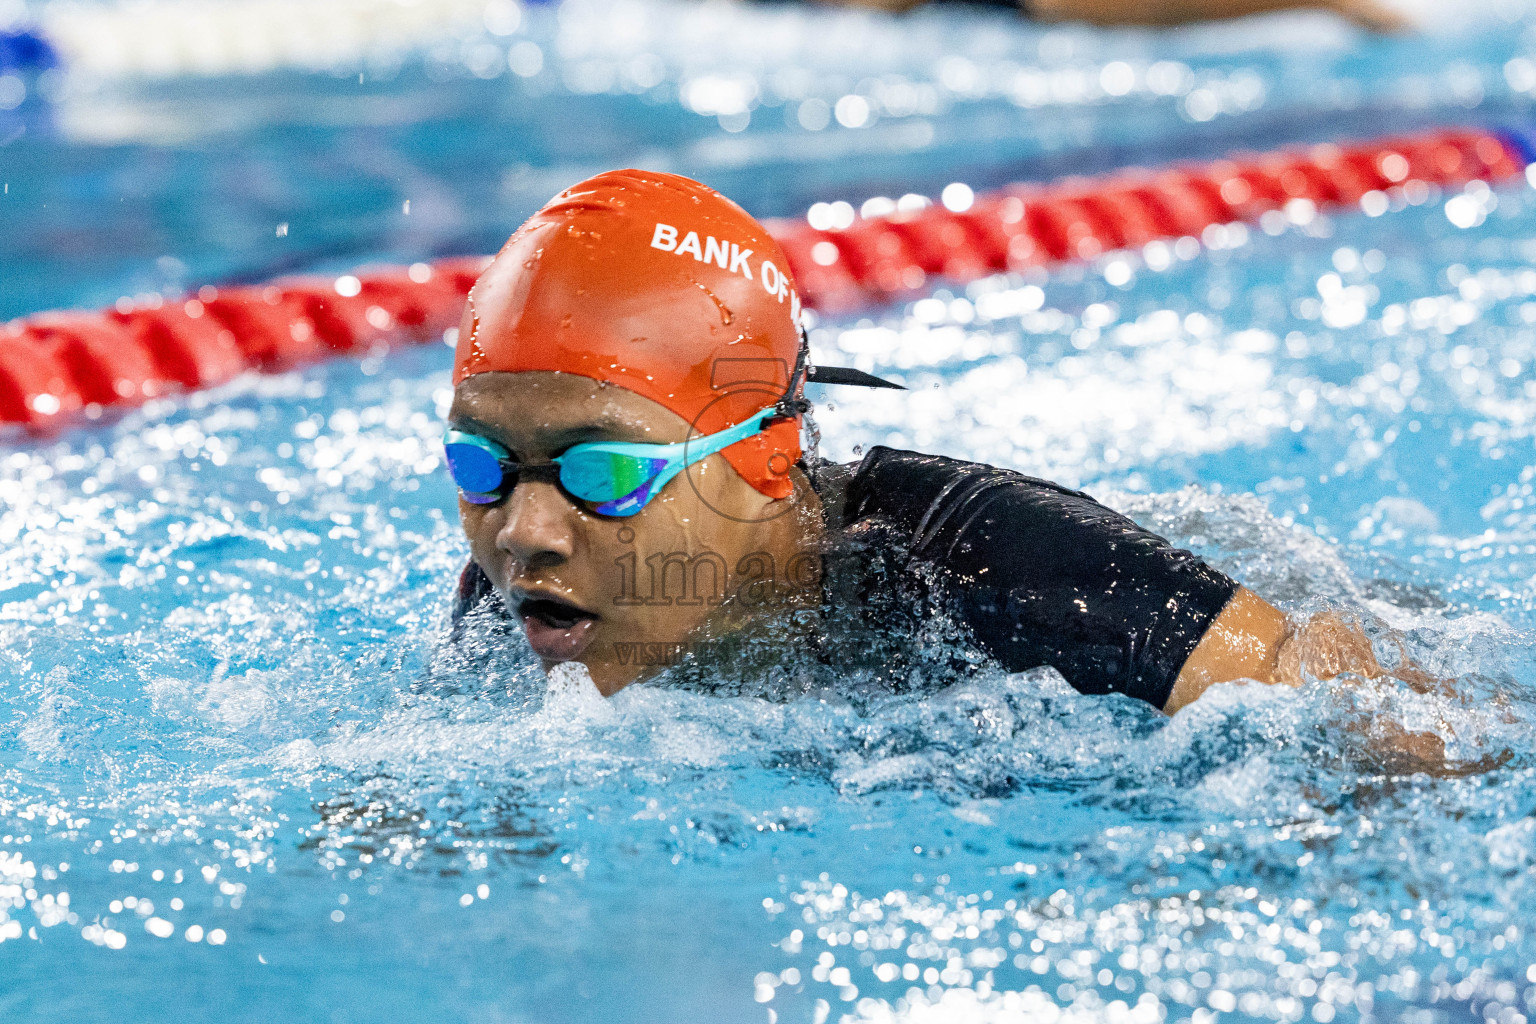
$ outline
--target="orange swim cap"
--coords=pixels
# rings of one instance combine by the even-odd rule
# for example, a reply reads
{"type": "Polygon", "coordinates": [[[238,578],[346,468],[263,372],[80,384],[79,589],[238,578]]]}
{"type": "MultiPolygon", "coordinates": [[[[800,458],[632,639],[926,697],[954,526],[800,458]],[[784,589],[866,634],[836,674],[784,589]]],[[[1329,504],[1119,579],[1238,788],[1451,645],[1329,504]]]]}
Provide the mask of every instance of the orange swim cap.
{"type": "MultiPolygon", "coordinates": [[[[616,384],[667,407],[707,435],[736,424],[784,396],[800,352],[799,301],[781,249],[760,224],[733,202],[689,178],[658,172],[619,170],[601,174],[563,191],[519,228],[473,287],[456,348],[454,384],[482,372],[562,371],[616,384]]],[[[786,498],[794,491],[788,470],[801,456],[798,419],[785,419],[723,451],[725,457],[744,480],[769,497],[786,498]]]]}

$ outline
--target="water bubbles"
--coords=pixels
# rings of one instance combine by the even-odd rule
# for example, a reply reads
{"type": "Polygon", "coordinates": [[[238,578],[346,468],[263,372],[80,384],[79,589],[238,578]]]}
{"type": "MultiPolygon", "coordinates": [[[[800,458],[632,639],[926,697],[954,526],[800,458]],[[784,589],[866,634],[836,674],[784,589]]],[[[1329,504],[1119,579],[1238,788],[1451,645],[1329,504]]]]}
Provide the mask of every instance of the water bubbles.
{"type": "Polygon", "coordinates": [[[1193,80],[1193,73],[1187,65],[1176,61],[1160,60],[1149,66],[1146,75],[1147,87],[1155,94],[1166,96],[1182,95],[1188,91],[1193,80]]]}
{"type": "Polygon", "coordinates": [[[1407,159],[1400,154],[1393,152],[1387,152],[1378,158],[1377,165],[1382,174],[1390,181],[1399,183],[1406,179],[1411,169],[1407,159]]]}
{"type": "Polygon", "coordinates": [[[1446,218],[1456,227],[1464,230],[1481,225],[1492,211],[1497,209],[1498,199],[1484,182],[1474,181],[1466,185],[1462,194],[1452,197],[1446,201],[1444,208],[1446,218]]]}
{"type": "Polygon", "coordinates": [[[486,30],[495,36],[509,36],[517,32],[522,22],[522,10],[520,5],[512,0],[489,0],[484,9],[483,20],[486,30]]]}
{"type": "Polygon", "coordinates": [[[1379,217],[1386,213],[1390,206],[1390,200],[1387,194],[1378,190],[1373,190],[1366,193],[1361,197],[1360,204],[1363,211],[1368,217],[1379,217]]]}
{"type": "Polygon", "coordinates": [[[876,196],[868,199],[860,206],[859,214],[862,219],[873,219],[890,215],[895,212],[897,208],[895,200],[882,196],[876,196]]]}
{"type": "Polygon", "coordinates": [[[861,128],[870,122],[871,110],[868,100],[862,96],[851,94],[839,98],[834,108],[834,115],[839,124],[848,128],[861,128]]]}
{"type": "Polygon", "coordinates": [[[543,51],[539,45],[531,40],[520,40],[509,48],[507,58],[508,69],[515,75],[521,78],[532,78],[538,76],[544,67],[545,60],[543,51]]]}
{"type": "Polygon", "coordinates": [[[941,194],[941,201],[944,207],[953,212],[965,212],[974,204],[975,192],[966,184],[959,182],[955,182],[945,186],[941,194]]]}
{"type": "Polygon", "coordinates": [[[796,114],[799,125],[808,131],[819,131],[827,127],[831,120],[832,114],[832,107],[824,100],[813,96],[797,105],[796,114]]]}
{"type": "Polygon", "coordinates": [[[1485,219],[1485,215],[1474,198],[1466,195],[1452,197],[1444,206],[1446,218],[1456,227],[1465,229],[1477,226],[1485,219]]]}
{"type": "Polygon", "coordinates": [[[507,68],[508,64],[506,51],[500,45],[490,42],[483,42],[469,47],[464,57],[465,67],[474,77],[485,80],[492,79],[503,73],[507,68]]]}
{"type": "Polygon", "coordinates": [[[811,227],[821,230],[837,230],[847,228],[853,224],[855,215],[852,205],[840,200],[830,203],[817,203],[812,205],[807,214],[807,221],[811,227]]]}
{"type": "Polygon", "coordinates": [[[27,91],[25,82],[17,75],[8,74],[0,76],[0,111],[8,111],[16,109],[26,99],[27,91]]]}
{"type": "Polygon", "coordinates": [[[1312,223],[1317,217],[1317,208],[1315,203],[1309,199],[1297,198],[1288,201],[1284,207],[1283,214],[1286,221],[1293,225],[1304,227],[1312,223]]]}
{"type": "Polygon", "coordinates": [[[1506,62],[1503,68],[1504,76],[1510,88],[1518,92],[1531,92],[1536,89],[1536,63],[1525,57],[1515,57],[1506,62]]]}
{"type": "Polygon", "coordinates": [[[1134,278],[1134,270],[1130,260],[1123,258],[1114,258],[1105,263],[1103,271],[1106,282],[1117,288],[1128,286],[1134,278]]]}
{"type": "Polygon", "coordinates": [[[1198,89],[1189,93],[1185,98],[1183,107],[1185,112],[1191,120],[1198,122],[1211,121],[1220,111],[1220,102],[1215,93],[1208,89],[1198,89]]]}
{"type": "Polygon", "coordinates": [[[1107,95],[1118,97],[1127,95],[1134,88],[1136,80],[1136,71],[1125,61],[1112,61],[1104,66],[1100,74],[1100,85],[1107,95]]]}
{"type": "Polygon", "coordinates": [[[749,76],[704,76],[685,83],[681,90],[685,104],[696,113],[711,115],[739,115],[747,112],[756,99],[758,87],[755,79],[749,76]]]}

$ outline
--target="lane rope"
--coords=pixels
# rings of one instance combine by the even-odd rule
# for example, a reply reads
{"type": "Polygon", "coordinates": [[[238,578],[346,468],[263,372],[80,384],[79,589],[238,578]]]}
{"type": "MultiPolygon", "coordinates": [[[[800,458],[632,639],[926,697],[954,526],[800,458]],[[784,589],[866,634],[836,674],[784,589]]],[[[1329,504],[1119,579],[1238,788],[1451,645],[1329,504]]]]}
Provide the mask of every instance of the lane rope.
{"type": "MultiPolygon", "coordinates": [[[[1136,249],[1155,241],[1188,237],[1197,240],[1212,225],[1259,222],[1264,215],[1300,201],[1318,210],[1356,206],[1386,210],[1407,191],[1426,186],[1444,188],[1481,180],[1490,185],[1520,175],[1536,157],[1536,139],[1524,133],[1449,130],[1347,146],[1327,145],[1234,157],[1205,164],[1130,170],[1039,185],[1021,184],[969,200],[967,188],[951,206],[941,202],[870,218],[854,217],[845,203],[839,226],[777,220],[768,226],[785,249],[804,302],[822,311],[844,311],[913,294],[937,277],[964,283],[989,274],[1099,257],[1115,250],[1136,249]]],[[[822,222],[838,212],[823,209],[822,222]]]]}
{"type": "Polygon", "coordinates": [[[13,321],[0,329],[0,423],[20,424],[45,433],[64,422],[98,418],[104,409],[136,406],[169,393],[216,386],[247,370],[279,372],[337,354],[364,355],[386,345],[435,340],[458,323],[465,296],[490,257],[464,257],[402,267],[365,268],[336,278],[294,277],[262,285],[221,288],[206,286],[187,296],[136,303],[125,298],[108,310],[48,312],[13,321]]]}
{"type": "MultiPolygon", "coordinates": [[[[768,227],[784,247],[805,304],[824,312],[846,311],[915,295],[939,279],[962,284],[988,275],[1085,260],[1167,239],[1199,239],[1210,227],[1253,222],[1302,202],[1318,210],[1355,206],[1382,212],[1415,190],[1497,183],[1520,175],[1536,161],[1536,136],[1517,130],[1487,131],[1455,129],[1345,146],[1321,145],[1192,164],[1012,186],[978,197],[952,185],[939,202],[902,203],[903,208],[858,217],[849,204],[817,204],[810,219],[769,221],[768,227]]],[[[0,326],[0,422],[47,434],[66,424],[172,393],[214,386],[248,370],[282,371],[337,354],[366,354],[382,346],[439,339],[458,323],[465,296],[490,257],[462,257],[403,267],[369,267],[337,278],[293,277],[263,285],[199,289],[194,295],[137,302],[125,299],[105,311],[44,312],[0,326]]]]}

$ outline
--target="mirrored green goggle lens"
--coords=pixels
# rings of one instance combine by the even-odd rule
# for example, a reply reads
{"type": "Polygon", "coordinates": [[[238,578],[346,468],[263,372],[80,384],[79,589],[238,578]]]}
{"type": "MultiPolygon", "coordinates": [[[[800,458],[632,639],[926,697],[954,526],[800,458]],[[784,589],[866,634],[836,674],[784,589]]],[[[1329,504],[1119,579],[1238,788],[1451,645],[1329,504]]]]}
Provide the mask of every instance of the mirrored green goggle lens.
{"type": "Polygon", "coordinates": [[[629,495],[642,488],[668,465],[668,460],[599,451],[585,451],[568,454],[560,459],[560,480],[565,489],[577,498],[598,503],[610,502],[629,495]]]}

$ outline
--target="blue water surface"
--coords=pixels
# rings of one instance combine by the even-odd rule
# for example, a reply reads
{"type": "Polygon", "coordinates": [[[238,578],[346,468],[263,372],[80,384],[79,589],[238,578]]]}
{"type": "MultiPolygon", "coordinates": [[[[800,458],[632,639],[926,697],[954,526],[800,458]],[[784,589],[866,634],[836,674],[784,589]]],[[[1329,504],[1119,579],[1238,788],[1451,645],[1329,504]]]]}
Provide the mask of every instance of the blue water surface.
{"type": "MultiPolygon", "coordinates": [[[[846,460],[876,442],[995,462],[1085,488],[1297,614],[1336,608],[1366,621],[1385,661],[1408,657],[1449,682],[1424,694],[1399,683],[1219,688],[1172,719],[1126,699],[1077,696],[1049,669],[1011,677],[985,668],[937,695],[772,702],[642,684],[604,702],[577,678],[546,679],[519,642],[473,671],[442,645],[447,603],[466,552],[437,448],[452,352],[439,343],[230,384],[47,439],[7,438],[0,467],[0,1018],[31,1021],[1201,1021],[1524,1021],[1536,1007],[1536,742],[1536,373],[1536,192],[1520,183],[1398,195],[1387,213],[1313,211],[1060,270],[937,288],[905,304],[814,324],[816,356],[904,380],[911,392],[819,395],[823,453],[846,460]],[[1436,734],[1453,762],[1444,774],[1405,773],[1382,754],[1393,730],[1436,734]]],[[[1055,160],[1109,166],[1118,147],[1264,145],[1369,128],[1512,116],[1521,110],[1526,22],[1447,39],[1351,42],[1322,56],[1216,46],[1230,35],[1102,35],[944,13],[902,21],[708,7],[712,38],[787,25],[680,71],[664,30],[584,59],[638,69],[636,46],[663,63],[656,85],[579,94],[556,75],[534,96],[524,81],[404,66],[364,104],[337,107],[342,74],[71,84],[5,148],[7,313],[294,269],[492,248],[532,205],[587,170],[618,162],[705,169],[760,213],[1042,172],[1055,160]],[[680,87],[725,61],[807,69],[797,89],[873,97],[822,38],[852,23],[892,44],[854,72],[941,83],[943,60],[1104,79],[1169,61],[1173,93],[1062,94],[1032,108],[981,88],[928,114],[812,130],[760,101],[745,126],[684,107],[680,87]],[[1213,115],[1190,95],[1219,73],[1231,111],[1213,115]],[[877,133],[917,119],[931,126],[900,147],[877,133]],[[112,116],[81,126],[72,88],[112,116]]],[[[560,58],[559,14],[519,30],[560,58]]]]}

